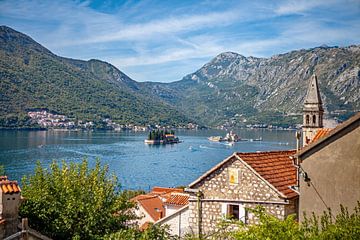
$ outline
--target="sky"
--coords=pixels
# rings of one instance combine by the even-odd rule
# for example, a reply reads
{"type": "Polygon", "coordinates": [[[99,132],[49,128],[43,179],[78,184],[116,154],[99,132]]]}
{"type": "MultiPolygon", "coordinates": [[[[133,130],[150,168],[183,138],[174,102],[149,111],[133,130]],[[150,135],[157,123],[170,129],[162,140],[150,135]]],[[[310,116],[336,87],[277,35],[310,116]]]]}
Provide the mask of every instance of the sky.
{"type": "Polygon", "coordinates": [[[201,1],[173,0],[151,1],[153,0],[126,1],[106,0],[102,1],[30,0],[0,0],[0,25],[5,25],[28,35],[57,55],[83,60],[98,59],[109,62],[136,81],[172,82],[180,79],[186,75],[194,72],[220,53],[229,51],[236,52],[245,56],[266,57],[294,50],[324,45],[333,46],[346,46],[360,43],[360,0],[331,0],[259,1],[205,0],[201,1]]]}

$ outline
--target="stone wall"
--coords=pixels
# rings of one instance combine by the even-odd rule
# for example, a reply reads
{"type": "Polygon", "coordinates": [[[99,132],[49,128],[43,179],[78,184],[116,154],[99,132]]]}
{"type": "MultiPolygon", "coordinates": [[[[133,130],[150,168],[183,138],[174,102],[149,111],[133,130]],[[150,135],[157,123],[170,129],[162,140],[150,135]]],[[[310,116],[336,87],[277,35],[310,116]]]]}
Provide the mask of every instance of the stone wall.
{"type": "MultiPolygon", "coordinates": [[[[236,204],[246,208],[254,208],[258,205],[264,206],[267,212],[281,219],[295,210],[294,201],[290,202],[294,206],[288,206],[289,203],[280,197],[278,192],[276,191],[247,166],[243,163],[234,157],[203,180],[191,188],[198,189],[202,192],[201,201],[202,222],[201,226],[203,234],[210,233],[218,229],[218,224],[224,219],[222,204],[236,204]],[[229,182],[229,173],[235,170],[238,170],[238,178],[235,184],[229,182]]],[[[197,198],[194,194],[189,201],[189,223],[193,232],[198,232],[198,215],[197,198]]],[[[257,223],[257,221],[252,214],[248,214],[247,224],[257,223]]]]}

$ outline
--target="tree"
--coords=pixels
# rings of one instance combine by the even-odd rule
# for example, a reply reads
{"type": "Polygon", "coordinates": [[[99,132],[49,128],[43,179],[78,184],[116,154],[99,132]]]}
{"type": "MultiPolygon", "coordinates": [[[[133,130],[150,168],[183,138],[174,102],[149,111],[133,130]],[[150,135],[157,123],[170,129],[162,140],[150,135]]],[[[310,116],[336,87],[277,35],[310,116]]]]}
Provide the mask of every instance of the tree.
{"type": "Polygon", "coordinates": [[[107,234],[115,232],[129,227],[129,221],[135,219],[135,216],[131,210],[133,204],[120,194],[117,178],[108,176],[108,166],[101,167],[100,162],[97,161],[94,168],[89,168],[86,159],[79,163],[73,163],[67,164],[64,160],[60,165],[55,161],[51,164],[49,169],[43,168],[38,161],[34,175],[28,177],[24,177],[22,194],[26,200],[21,206],[20,213],[22,217],[28,217],[32,227],[49,236],[55,239],[98,239],[107,234]]]}
{"type": "Polygon", "coordinates": [[[143,231],[138,230],[140,229],[135,229],[121,230],[115,233],[110,234],[105,236],[103,240],[120,240],[124,239],[139,240],[171,240],[180,239],[178,238],[170,235],[168,231],[168,227],[154,225],[150,224],[148,228],[143,231]]]}
{"type": "Polygon", "coordinates": [[[3,165],[0,165],[0,176],[5,176],[6,174],[5,169],[3,165]]]}

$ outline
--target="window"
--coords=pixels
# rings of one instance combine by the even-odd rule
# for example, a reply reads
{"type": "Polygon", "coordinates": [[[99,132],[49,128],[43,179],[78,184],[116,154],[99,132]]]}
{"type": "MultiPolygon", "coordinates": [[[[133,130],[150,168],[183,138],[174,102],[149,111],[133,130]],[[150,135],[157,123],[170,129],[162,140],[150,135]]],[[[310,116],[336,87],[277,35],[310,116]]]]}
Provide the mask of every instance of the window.
{"type": "Polygon", "coordinates": [[[244,206],[240,204],[229,204],[223,203],[222,206],[222,215],[224,219],[228,219],[239,220],[246,224],[248,221],[248,213],[244,206]]]}
{"type": "Polygon", "coordinates": [[[316,115],[313,115],[313,124],[316,124],[316,115]]]}
{"type": "Polygon", "coordinates": [[[228,212],[227,216],[232,219],[239,219],[239,205],[228,205],[228,212]]]}
{"type": "Polygon", "coordinates": [[[309,116],[310,115],[306,115],[306,124],[309,124],[310,123],[309,116]]]}

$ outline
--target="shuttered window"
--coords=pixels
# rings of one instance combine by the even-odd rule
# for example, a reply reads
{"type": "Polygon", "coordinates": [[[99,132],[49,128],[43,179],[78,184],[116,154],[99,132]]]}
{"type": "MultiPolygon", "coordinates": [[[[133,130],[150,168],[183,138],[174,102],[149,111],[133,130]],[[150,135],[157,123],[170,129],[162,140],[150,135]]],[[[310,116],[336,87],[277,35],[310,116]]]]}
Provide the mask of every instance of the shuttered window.
{"type": "Polygon", "coordinates": [[[246,224],[248,221],[248,215],[247,211],[243,205],[241,204],[232,204],[224,203],[220,206],[222,207],[222,215],[223,219],[234,219],[239,220],[246,224]]]}

